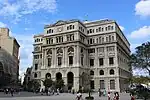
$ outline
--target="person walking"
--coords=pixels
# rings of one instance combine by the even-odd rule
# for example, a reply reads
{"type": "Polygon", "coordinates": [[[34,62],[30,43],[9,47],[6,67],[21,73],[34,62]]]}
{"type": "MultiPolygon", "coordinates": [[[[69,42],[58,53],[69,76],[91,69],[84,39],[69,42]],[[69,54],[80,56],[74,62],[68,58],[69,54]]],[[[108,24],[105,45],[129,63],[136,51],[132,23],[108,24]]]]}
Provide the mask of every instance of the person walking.
{"type": "Polygon", "coordinates": [[[10,91],[11,95],[12,96],[13,96],[14,90],[12,87],[10,91]]]}
{"type": "Polygon", "coordinates": [[[112,100],[110,98],[110,92],[108,92],[108,100],[112,100]]]}
{"type": "Polygon", "coordinates": [[[135,96],[134,98],[133,94],[130,94],[131,100],[135,100],[135,96]]]}
{"type": "Polygon", "coordinates": [[[82,95],[78,90],[76,100],[82,100],[82,95]]]}

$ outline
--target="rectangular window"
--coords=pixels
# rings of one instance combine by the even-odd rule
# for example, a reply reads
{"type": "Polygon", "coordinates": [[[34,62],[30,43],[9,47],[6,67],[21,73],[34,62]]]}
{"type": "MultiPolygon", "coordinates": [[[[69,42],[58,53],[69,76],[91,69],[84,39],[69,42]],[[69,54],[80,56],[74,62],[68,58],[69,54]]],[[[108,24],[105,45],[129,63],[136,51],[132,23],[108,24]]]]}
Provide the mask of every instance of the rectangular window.
{"type": "Polygon", "coordinates": [[[91,37],[90,42],[91,45],[93,43],[93,39],[91,37]]]}
{"type": "Polygon", "coordinates": [[[58,57],[58,65],[59,67],[62,63],[62,57],[58,57]]]}
{"type": "Polygon", "coordinates": [[[73,63],[73,56],[69,56],[69,65],[72,65],[73,63]]]}
{"type": "Polygon", "coordinates": [[[48,67],[52,66],[51,65],[51,58],[46,59],[48,60],[48,67]]]}
{"type": "Polygon", "coordinates": [[[110,80],[110,89],[115,89],[115,80],[110,80]]]}
{"type": "Polygon", "coordinates": [[[91,80],[90,83],[91,87],[90,85],[91,89],[94,89],[94,80],[91,80]]]}
{"type": "Polygon", "coordinates": [[[105,89],[105,85],[104,80],[100,80],[100,89],[105,89]]]}
{"type": "Polygon", "coordinates": [[[99,61],[99,65],[102,66],[103,66],[104,62],[103,63],[103,58],[100,58],[99,61]]]}
{"type": "Polygon", "coordinates": [[[35,70],[39,69],[38,68],[38,64],[35,64],[35,70]]]}
{"type": "Polygon", "coordinates": [[[114,58],[112,57],[109,58],[109,63],[110,65],[114,64],[114,58]]]}
{"type": "Polygon", "coordinates": [[[81,64],[83,67],[83,57],[81,57],[81,64]]]}
{"type": "Polygon", "coordinates": [[[94,59],[90,59],[90,66],[94,66],[94,59]]]}

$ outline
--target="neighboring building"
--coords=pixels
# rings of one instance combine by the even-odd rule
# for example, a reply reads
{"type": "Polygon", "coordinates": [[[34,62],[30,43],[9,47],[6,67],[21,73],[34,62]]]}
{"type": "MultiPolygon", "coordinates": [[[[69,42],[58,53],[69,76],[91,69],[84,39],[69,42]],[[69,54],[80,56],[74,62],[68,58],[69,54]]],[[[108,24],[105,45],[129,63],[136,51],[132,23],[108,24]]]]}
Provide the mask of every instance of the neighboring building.
{"type": "MultiPolygon", "coordinates": [[[[46,25],[44,28],[44,33],[39,35],[35,35],[34,38],[35,41],[33,45],[34,46],[33,57],[33,65],[32,74],[34,79],[43,80],[49,76],[53,80],[63,79],[68,88],[69,89],[73,88],[77,90],[80,88],[87,89],[91,88],[96,91],[100,88],[101,90],[112,91],[117,91],[122,92],[127,88],[127,84],[125,84],[125,79],[132,75],[129,69],[128,63],[129,59],[130,51],[130,45],[123,33],[120,29],[118,25],[114,20],[110,20],[106,19],[107,20],[102,20],[87,22],[89,21],[82,22],[78,20],[74,20],[64,21],[61,20],[55,23],[50,25],[46,25]]],[[[42,81],[41,83],[41,88],[44,88],[42,81]]]]}
{"type": "Polygon", "coordinates": [[[0,62],[2,66],[1,65],[1,69],[8,69],[8,70],[3,70],[5,71],[1,70],[5,73],[9,73],[9,74],[11,78],[11,81],[12,79],[15,83],[16,82],[18,81],[19,71],[19,56],[18,58],[19,48],[20,46],[15,38],[9,36],[9,29],[7,28],[0,28],[0,48],[1,52],[0,57],[0,62]],[[9,70],[9,72],[7,71],[9,70]]]}
{"type": "Polygon", "coordinates": [[[23,84],[25,89],[28,90],[28,85],[29,81],[33,80],[32,79],[31,70],[32,72],[32,67],[28,68],[27,69],[25,75],[23,84]]]}

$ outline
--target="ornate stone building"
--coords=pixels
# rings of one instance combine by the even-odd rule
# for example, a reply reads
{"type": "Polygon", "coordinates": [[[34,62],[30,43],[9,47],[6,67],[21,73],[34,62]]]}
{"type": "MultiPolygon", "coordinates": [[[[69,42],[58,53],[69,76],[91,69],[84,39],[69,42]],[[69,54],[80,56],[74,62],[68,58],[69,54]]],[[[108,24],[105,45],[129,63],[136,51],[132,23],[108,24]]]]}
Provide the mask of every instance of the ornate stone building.
{"type": "MultiPolygon", "coordinates": [[[[34,38],[35,41],[33,45],[34,46],[33,57],[33,65],[32,74],[34,79],[44,80],[45,78],[49,77],[53,80],[63,79],[65,83],[68,87],[68,89],[74,88],[77,90],[81,87],[85,89],[91,88],[97,91],[100,87],[101,90],[112,91],[123,91],[127,88],[127,84],[125,84],[125,79],[132,75],[131,74],[128,64],[130,52],[130,45],[123,33],[120,29],[118,25],[114,20],[110,20],[106,19],[107,20],[89,21],[82,22],[78,20],[61,21],[62,20],[50,25],[45,25],[43,34],[35,35],[34,38]]],[[[41,87],[44,87],[41,81],[41,87]]]]}
{"type": "Polygon", "coordinates": [[[16,39],[13,37],[9,36],[9,29],[7,28],[0,28],[0,77],[1,83],[4,83],[0,85],[2,86],[5,85],[10,85],[10,82],[12,85],[12,83],[16,85],[17,81],[18,83],[19,75],[19,64],[20,62],[18,54],[19,56],[19,50],[20,46],[16,39]]]}

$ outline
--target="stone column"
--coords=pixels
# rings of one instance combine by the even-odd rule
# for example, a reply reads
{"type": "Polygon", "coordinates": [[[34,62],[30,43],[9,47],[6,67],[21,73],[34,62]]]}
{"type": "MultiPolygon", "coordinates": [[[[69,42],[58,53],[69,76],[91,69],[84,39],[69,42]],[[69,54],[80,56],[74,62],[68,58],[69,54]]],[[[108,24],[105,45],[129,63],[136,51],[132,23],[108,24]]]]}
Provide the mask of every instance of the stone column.
{"type": "Polygon", "coordinates": [[[79,89],[79,77],[74,77],[74,86],[76,93],[79,89]]]}
{"type": "Polygon", "coordinates": [[[62,62],[62,66],[65,67],[65,47],[63,47],[63,55],[62,62]]]}
{"type": "Polygon", "coordinates": [[[77,63],[78,68],[80,65],[80,51],[79,50],[80,48],[78,44],[76,49],[77,51],[75,52],[77,52],[76,56],[78,57],[76,57],[77,63]]]}
{"type": "Polygon", "coordinates": [[[98,48],[95,48],[95,52],[96,50],[95,55],[95,67],[98,68],[99,67],[98,62],[99,61],[98,58],[98,48]]]}
{"type": "Polygon", "coordinates": [[[76,66],[77,66],[77,49],[76,51],[77,47],[75,44],[74,48],[74,52],[73,65],[76,66]]]}
{"type": "Polygon", "coordinates": [[[54,61],[54,68],[56,68],[57,64],[57,49],[55,47],[54,52],[54,58],[55,56],[54,61]]]}
{"type": "Polygon", "coordinates": [[[44,60],[44,68],[45,70],[47,65],[46,64],[46,57],[47,55],[46,54],[47,50],[45,48],[44,55],[45,55],[44,60]]]}
{"type": "Polygon", "coordinates": [[[54,60],[55,62],[55,48],[53,48],[52,51],[52,66],[54,69],[55,64],[54,60]]]}
{"type": "Polygon", "coordinates": [[[65,67],[68,67],[68,53],[67,52],[68,48],[66,46],[65,49],[65,67]]]}
{"type": "Polygon", "coordinates": [[[120,89],[119,78],[116,78],[115,81],[115,90],[118,92],[120,92],[120,89]]]}

